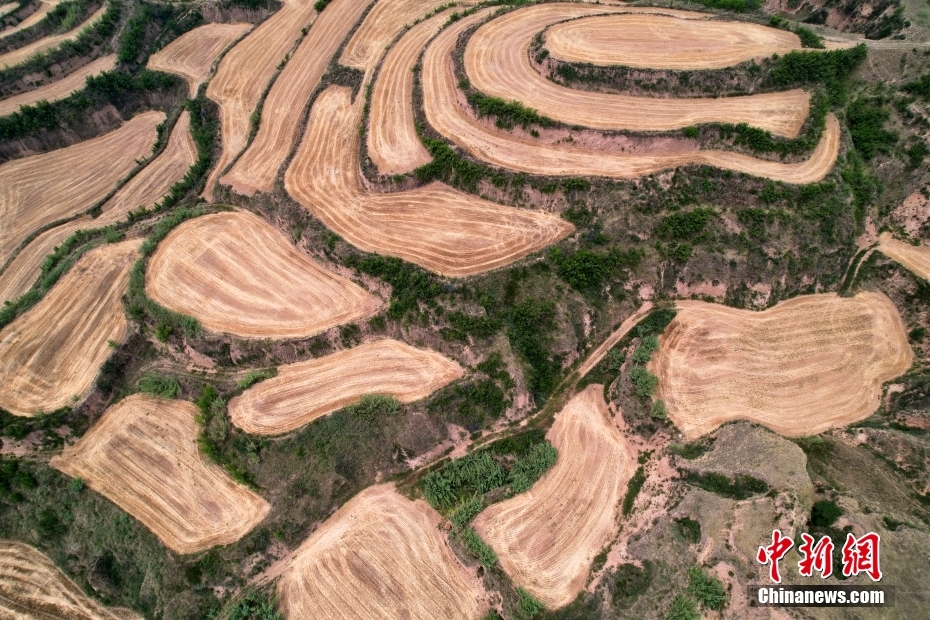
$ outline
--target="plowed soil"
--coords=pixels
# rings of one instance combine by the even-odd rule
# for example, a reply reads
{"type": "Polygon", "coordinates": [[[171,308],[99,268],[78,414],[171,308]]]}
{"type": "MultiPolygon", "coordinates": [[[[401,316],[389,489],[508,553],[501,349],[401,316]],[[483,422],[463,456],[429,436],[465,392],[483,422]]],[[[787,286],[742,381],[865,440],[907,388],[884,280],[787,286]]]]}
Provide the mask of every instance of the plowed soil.
{"type": "Polygon", "coordinates": [[[619,503],[636,466],[635,455],[613,422],[603,398],[603,385],[591,385],[570,400],[556,417],[547,437],[558,451],[558,462],[529,491],[491,506],[478,515],[473,522],[476,531],[498,554],[501,566],[513,580],[551,608],[559,608],[571,602],[583,588],[594,557],[617,532],[616,516],[619,503]]]}
{"type": "Polygon", "coordinates": [[[32,232],[57,220],[69,217],[88,209],[110,191],[116,183],[136,166],[136,160],[148,156],[156,139],[156,126],[166,118],[162,112],[151,111],[136,116],[118,129],[97,138],[69,147],[0,164],[0,219],[4,224],[0,229],[0,264],[5,264],[13,250],[32,232]]]}
{"type": "Polygon", "coordinates": [[[255,434],[279,434],[294,430],[314,420],[355,402],[367,394],[391,395],[406,404],[421,399],[463,375],[464,371],[457,363],[435,352],[415,348],[394,340],[381,340],[320,358],[281,367],[277,376],[258,384],[230,402],[229,411],[232,422],[247,432],[255,434]]]}
{"type": "Polygon", "coordinates": [[[648,69],[688,70],[725,68],[750,59],[770,56],[774,53],[782,54],[801,48],[800,38],[793,32],[744,22],[704,21],[686,20],[660,15],[626,14],[579,19],[554,25],[545,32],[545,47],[553,58],[569,62],[591,63],[597,65],[620,65],[648,69]]]}
{"type": "Polygon", "coordinates": [[[17,48],[4,54],[0,55],[0,68],[14,66],[24,62],[34,55],[58,47],[62,42],[76,38],[83,29],[96,23],[106,11],[107,6],[106,3],[84,22],[73,29],[62,34],[46,37],[22,47],[17,48]]]}
{"type": "Polygon", "coordinates": [[[346,240],[362,250],[400,257],[441,274],[458,277],[484,272],[513,262],[566,236],[574,228],[568,223],[551,215],[503,206],[456,191],[438,182],[411,191],[383,194],[366,192],[360,183],[358,163],[359,131],[363,101],[360,96],[354,105],[350,103],[350,91],[343,87],[330,87],[319,96],[311,113],[306,133],[285,177],[285,185],[289,194],[346,240]]]}
{"type": "Polygon", "coordinates": [[[0,618],[11,620],[40,620],[64,618],[71,620],[141,620],[140,616],[126,609],[107,609],[85,595],[79,586],[73,582],[46,556],[31,546],[18,542],[0,540],[0,618]]]}
{"type": "Polygon", "coordinates": [[[372,315],[379,309],[381,302],[351,281],[328,271],[296,249],[284,235],[257,216],[248,212],[214,214],[194,219],[174,229],[161,243],[149,263],[146,278],[146,291],[154,299],[168,308],[197,318],[207,330],[229,333],[248,338],[294,338],[311,336],[332,327],[372,315]]]}
{"type": "Polygon", "coordinates": [[[923,245],[916,246],[897,240],[890,233],[886,232],[880,235],[878,249],[879,251],[925,280],[930,280],[930,247],[923,245]]]}
{"type": "Polygon", "coordinates": [[[215,75],[208,85],[206,95],[220,106],[222,152],[207,182],[203,196],[212,201],[213,189],[219,176],[234,158],[245,147],[250,131],[250,118],[278,65],[301,35],[301,29],[309,25],[315,15],[314,0],[287,0],[281,9],[261,24],[223,57],[215,75]]]}
{"type": "Polygon", "coordinates": [[[448,18],[448,10],[417,25],[407,32],[388,53],[381,67],[372,92],[367,147],[369,156],[381,174],[404,174],[431,161],[431,157],[416,133],[413,96],[414,76],[412,70],[425,46],[448,18]]]}
{"type": "Polygon", "coordinates": [[[220,182],[231,186],[237,193],[251,196],[257,191],[270,192],[281,164],[291,151],[298,137],[298,127],[310,95],[317,87],[333,56],[368,4],[365,0],[333,0],[317,18],[294,54],[275,81],[262,107],[261,121],[257,135],[247,150],[220,182]]]}
{"type": "Polygon", "coordinates": [[[111,70],[116,65],[116,55],[112,54],[100,58],[78,69],[59,80],[29,91],[0,100],[0,116],[5,116],[18,111],[21,106],[28,106],[43,100],[50,102],[58,101],[67,97],[76,91],[84,88],[87,77],[111,70]]]}
{"type": "Polygon", "coordinates": [[[41,411],[49,412],[77,402],[91,389],[99,368],[112,352],[108,340],[121,341],[125,336],[127,324],[121,298],[125,291],[131,267],[138,256],[139,239],[97,248],[84,255],[40,302],[0,331],[0,407],[16,415],[30,417],[41,411]]]}
{"type": "Polygon", "coordinates": [[[265,518],[271,506],[261,497],[234,481],[219,467],[206,461],[199,451],[195,440],[200,430],[195,420],[198,409],[187,401],[167,400],[144,394],[135,394],[110,407],[99,421],[76,443],[51,460],[50,465],[73,477],[80,477],[92,488],[138,519],[166,545],[177,553],[193,553],[238,540],[265,518]]]}
{"type": "Polygon", "coordinates": [[[198,88],[209,76],[213,63],[228,46],[251,30],[252,23],[209,23],[183,34],[161,50],[150,56],[147,65],[149,69],[180,75],[188,81],[191,97],[195,96],[198,88]]]}
{"type": "Polygon", "coordinates": [[[546,27],[562,20],[611,12],[611,8],[580,4],[554,3],[532,6],[511,12],[484,25],[476,31],[467,45],[464,58],[466,71],[474,87],[485,94],[520,102],[545,116],[568,124],[606,130],[623,129],[642,131],[670,130],[706,122],[746,123],[784,137],[794,137],[798,134],[809,112],[810,94],[800,89],[777,93],[715,98],[653,98],[572,90],[549,81],[535,70],[529,58],[529,48],[535,35],[546,27]]]}
{"type": "Polygon", "coordinates": [[[422,501],[412,502],[401,496],[389,484],[367,488],[349,501],[316,530],[299,548],[278,585],[282,612],[288,620],[315,618],[339,619],[396,620],[401,617],[407,620],[478,620],[488,608],[480,599],[480,590],[474,579],[458,562],[438,530],[440,516],[422,501]]]}
{"type": "MultiPolygon", "coordinates": [[[[450,58],[459,35],[483,18],[483,14],[475,14],[457,22],[439,34],[424,53],[422,72],[425,114],[431,125],[439,132],[477,158],[500,167],[529,173],[559,176],[598,176],[618,178],[633,178],[671,168],[692,164],[705,164],[794,184],[804,184],[822,180],[833,167],[839,152],[841,133],[840,125],[833,115],[828,116],[826,131],[809,159],[798,164],[761,160],[740,153],[682,147],[671,148],[662,144],[653,152],[608,151],[566,142],[545,143],[530,137],[495,128],[474,118],[457,103],[457,81],[450,58]]],[[[412,96],[412,83],[402,90],[379,79],[375,91],[382,89],[383,102],[376,118],[374,98],[368,148],[376,140],[385,145],[369,151],[374,161],[375,152],[410,153],[407,167],[428,162],[429,158],[416,135],[411,111],[409,121],[398,112],[389,113],[402,105],[407,107],[412,96]]],[[[415,62],[418,50],[406,47],[403,39],[384,62],[386,68],[394,53],[407,55],[406,62],[415,62]]],[[[405,39],[414,35],[412,30],[405,39]]]]}
{"type": "Polygon", "coordinates": [[[910,367],[913,357],[901,318],[893,303],[884,294],[867,292],[846,299],[833,294],[799,296],[760,313],[696,301],[678,301],[679,313],[661,337],[661,346],[649,366],[659,378],[658,397],[665,402],[672,420],[689,440],[701,436],[732,420],[747,418],[786,436],[808,436],[861,420],[872,414],[879,405],[883,383],[897,377],[910,367]]]}
{"type": "Polygon", "coordinates": [[[0,275],[0,303],[17,298],[28,290],[39,276],[42,261],[58,245],[77,230],[103,227],[117,222],[125,218],[128,212],[141,206],[150,207],[165,195],[172,184],[180,180],[196,159],[196,147],[190,135],[190,119],[186,111],[178,118],[165,150],[118,191],[102,207],[102,214],[94,219],[85,217],[44,232],[19,252],[11,263],[0,275]]]}

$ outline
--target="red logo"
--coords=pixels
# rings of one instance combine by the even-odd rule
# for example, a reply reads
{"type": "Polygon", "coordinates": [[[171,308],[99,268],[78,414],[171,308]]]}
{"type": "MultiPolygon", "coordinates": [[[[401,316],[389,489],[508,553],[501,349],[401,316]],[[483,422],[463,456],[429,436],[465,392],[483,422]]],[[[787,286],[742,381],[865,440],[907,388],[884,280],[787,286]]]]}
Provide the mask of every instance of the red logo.
{"type": "Polygon", "coordinates": [[[775,583],[781,583],[781,578],[778,563],[793,546],[794,544],[792,540],[782,536],[780,530],[774,530],[772,536],[772,544],[768,546],[760,546],[757,555],[757,560],[762,564],[770,563],[770,578],[775,583]]]}
{"type": "Polygon", "coordinates": [[[803,542],[798,549],[803,557],[798,564],[801,576],[812,577],[814,569],[821,573],[821,578],[826,578],[830,576],[833,570],[832,563],[832,553],[834,549],[834,545],[830,537],[824,535],[814,546],[814,538],[806,533],[801,534],[803,542]]]}
{"type": "Polygon", "coordinates": [[[844,576],[853,576],[864,572],[874,581],[881,581],[882,575],[879,564],[879,550],[880,536],[875,533],[868,533],[857,539],[853,534],[849,533],[842,549],[843,566],[842,571],[844,576]]]}
{"type": "MultiPolygon", "coordinates": [[[[842,548],[842,574],[847,577],[865,573],[874,581],[880,581],[883,577],[880,567],[880,535],[870,532],[858,538],[848,532],[846,541],[842,548]]],[[[802,557],[798,564],[800,576],[811,577],[816,570],[823,579],[833,574],[833,553],[835,546],[830,537],[825,536],[815,543],[814,537],[807,533],[802,533],[798,552],[802,557]]],[[[760,546],[757,553],[757,560],[761,565],[770,564],[770,579],[775,583],[781,583],[779,562],[794,545],[794,541],[784,536],[780,530],[773,530],[771,545],[760,546]]]]}

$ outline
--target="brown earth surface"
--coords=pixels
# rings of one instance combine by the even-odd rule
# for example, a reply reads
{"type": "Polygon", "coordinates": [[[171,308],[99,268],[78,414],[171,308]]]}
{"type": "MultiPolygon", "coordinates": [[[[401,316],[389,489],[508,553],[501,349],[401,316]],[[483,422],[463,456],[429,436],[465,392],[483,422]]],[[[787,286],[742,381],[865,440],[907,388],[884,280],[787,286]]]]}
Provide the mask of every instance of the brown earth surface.
{"type": "Polygon", "coordinates": [[[114,185],[136,166],[136,161],[149,155],[157,136],[155,127],[165,119],[163,112],[151,111],[136,116],[119,128],[102,136],[61,149],[7,162],[0,166],[0,219],[4,224],[0,229],[0,264],[5,264],[16,247],[32,232],[55,221],[73,216],[89,208],[108,193],[114,185]]]}
{"type": "Polygon", "coordinates": [[[558,461],[529,491],[491,506],[478,515],[473,522],[478,535],[497,552],[502,567],[518,586],[523,587],[550,608],[559,608],[571,602],[583,588],[594,557],[617,533],[618,506],[636,466],[635,454],[611,419],[603,394],[603,385],[590,385],[571,399],[556,417],[546,437],[558,451],[558,461]]]}
{"type": "Polygon", "coordinates": [[[622,14],[579,19],[552,25],[545,33],[545,47],[552,57],[562,61],[588,63],[599,65],[619,65],[648,69],[689,70],[726,68],[748,60],[801,49],[801,41],[797,34],[788,31],[745,22],[711,21],[697,21],[660,15],[638,14],[622,14]]]}
{"type": "Polygon", "coordinates": [[[72,581],[45,555],[29,545],[12,541],[0,541],[0,618],[7,620],[141,620],[140,616],[129,610],[104,607],[84,594],[79,586],[72,581]]]}
{"type": "MultiPolygon", "coordinates": [[[[428,47],[423,57],[422,78],[426,119],[437,131],[477,158],[500,167],[529,173],[559,176],[599,176],[619,178],[633,178],[671,168],[692,164],[705,164],[794,184],[806,184],[824,179],[836,162],[841,143],[841,128],[835,116],[828,114],[826,131],[816,149],[806,161],[791,163],[762,160],[735,152],[696,149],[685,142],[671,146],[657,141],[654,147],[642,146],[623,151],[580,145],[574,142],[545,143],[526,134],[499,129],[478,120],[467,111],[466,105],[459,96],[458,83],[450,58],[460,34],[484,17],[480,13],[460,20],[439,34],[428,47]]],[[[390,136],[392,146],[386,152],[409,152],[414,154],[410,164],[422,164],[423,151],[412,125],[393,124],[395,119],[383,114],[376,118],[373,113],[369,136],[390,136]]],[[[390,106],[409,105],[411,91],[385,85],[383,97],[394,97],[394,102],[382,104],[386,111],[390,106]]],[[[409,58],[417,58],[416,49],[404,49],[409,58]]],[[[397,49],[398,55],[405,44],[402,40],[397,49]]]]}
{"type": "Polygon", "coordinates": [[[34,55],[45,52],[59,46],[62,42],[76,38],[83,29],[96,23],[103,15],[108,7],[105,2],[99,9],[84,22],[73,29],[64,33],[47,37],[0,55],[0,68],[8,68],[24,62],[34,55]]]}
{"type": "Polygon", "coordinates": [[[391,48],[382,64],[372,92],[367,137],[367,147],[369,156],[381,174],[404,174],[430,162],[431,157],[416,132],[413,99],[414,75],[412,69],[416,64],[425,45],[439,30],[448,18],[448,10],[413,27],[391,48]]]}
{"type": "Polygon", "coordinates": [[[359,400],[366,394],[390,395],[405,403],[420,400],[463,375],[464,371],[457,363],[435,352],[415,348],[395,340],[381,340],[322,357],[281,367],[277,376],[262,382],[230,401],[229,412],[232,423],[249,433],[267,435],[289,432],[359,400]]]}
{"type": "Polygon", "coordinates": [[[196,146],[191,138],[189,114],[185,111],[180,116],[162,153],[121,188],[102,207],[102,213],[98,218],[83,217],[44,232],[19,252],[10,264],[0,274],[0,302],[14,299],[26,292],[39,277],[43,260],[58,245],[77,230],[103,227],[124,219],[129,211],[141,206],[148,207],[161,199],[175,182],[179,181],[196,159],[196,146]]]}
{"type": "Polygon", "coordinates": [[[518,101],[545,116],[564,123],[605,130],[664,131],[707,122],[746,123],[784,137],[796,137],[809,113],[810,94],[800,89],[775,93],[715,98],[655,98],[572,90],[554,83],[538,73],[531,63],[529,49],[535,35],[548,26],[563,20],[624,10],[574,3],[551,3],[515,10],[480,27],[468,42],[464,57],[465,70],[473,86],[487,95],[518,101]]]}
{"type": "Polygon", "coordinates": [[[239,194],[251,196],[258,191],[270,193],[281,164],[291,151],[298,137],[298,129],[308,98],[317,87],[329,64],[330,60],[368,5],[364,0],[333,0],[317,18],[307,34],[272,86],[262,108],[261,122],[255,139],[220,182],[229,185],[239,194]]]}
{"type": "Polygon", "coordinates": [[[397,493],[391,484],[367,488],[349,501],[325,522],[300,546],[278,584],[282,612],[288,620],[302,620],[308,618],[386,620],[459,620],[478,620],[488,609],[476,580],[457,560],[439,531],[440,516],[422,501],[411,502],[397,493]]]}
{"type": "Polygon", "coordinates": [[[128,328],[121,299],[125,291],[131,268],[138,256],[139,239],[95,248],[83,256],[39,303],[0,330],[0,407],[16,415],[30,417],[41,411],[50,412],[79,402],[90,390],[100,367],[113,351],[107,341],[122,341],[128,328]]]}
{"type": "Polygon", "coordinates": [[[198,413],[197,406],[185,401],[161,399],[147,394],[134,394],[108,409],[97,423],[76,443],[51,460],[50,465],[70,476],[83,479],[87,484],[143,523],[166,545],[178,554],[194,553],[238,540],[264,519],[271,507],[264,499],[231,479],[219,466],[209,463],[199,451],[196,441],[200,428],[195,419],[198,413]]]}
{"type": "Polygon", "coordinates": [[[282,8],[256,28],[224,56],[206,90],[206,95],[220,106],[222,152],[208,180],[203,194],[208,200],[212,200],[213,190],[219,177],[234,158],[246,146],[251,126],[250,118],[269,82],[275,74],[277,67],[301,35],[301,29],[310,25],[316,13],[313,7],[315,0],[285,0],[282,8]]]}
{"type": "Polygon", "coordinates": [[[759,313],[696,301],[678,301],[679,313],[661,337],[661,346],[649,366],[659,378],[657,397],[665,402],[671,419],[689,440],[707,434],[728,421],[739,419],[754,421],[786,436],[813,436],[832,427],[843,426],[866,418],[878,408],[883,384],[908,370],[913,358],[902,320],[893,303],[882,293],[863,292],[849,299],[832,294],[798,296],[759,313]]]}
{"type": "MultiPolygon", "coordinates": [[[[19,23],[12,27],[0,30],[0,40],[32,26],[43,20],[48,13],[57,6],[60,0],[50,0],[41,2],[38,8],[19,23]]],[[[0,15],[7,14],[6,7],[16,8],[18,3],[12,3],[4,7],[0,7],[0,15]]]]}
{"type": "Polygon", "coordinates": [[[84,88],[87,77],[111,70],[116,64],[116,55],[112,54],[97,59],[56,81],[27,92],[0,100],[0,116],[6,116],[18,111],[21,106],[31,105],[43,100],[50,102],[58,101],[67,97],[76,91],[84,88]]]}
{"type": "Polygon", "coordinates": [[[877,249],[879,251],[925,280],[930,281],[930,247],[923,245],[916,246],[897,240],[890,233],[886,232],[880,235],[877,249]]]}
{"type": "Polygon", "coordinates": [[[208,330],[229,333],[248,338],[295,338],[312,336],[332,327],[370,316],[380,308],[381,302],[350,280],[328,271],[296,249],[283,234],[255,214],[241,211],[212,214],[191,220],[174,229],[161,243],[149,263],[146,276],[146,292],[154,300],[172,310],[193,316],[208,330]]]}
{"type": "Polygon", "coordinates": [[[572,225],[552,215],[503,206],[455,190],[437,181],[411,191],[383,194],[366,192],[361,183],[358,159],[359,145],[359,125],[362,115],[363,97],[350,104],[350,91],[343,87],[330,87],[319,96],[312,110],[305,135],[285,177],[285,186],[289,194],[338,234],[361,250],[399,257],[444,275],[458,277],[480,273],[509,264],[566,236],[574,229],[572,225]]]}
{"type": "Polygon", "coordinates": [[[6,15],[19,7],[19,2],[11,2],[0,6],[0,17],[6,16],[6,15]]]}
{"type": "Polygon", "coordinates": [[[149,57],[147,65],[149,69],[180,75],[188,81],[190,97],[196,96],[198,88],[209,76],[214,62],[227,47],[251,30],[253,25],[249,23],[209,23],[183,34],[164,48],[149,57]]]}

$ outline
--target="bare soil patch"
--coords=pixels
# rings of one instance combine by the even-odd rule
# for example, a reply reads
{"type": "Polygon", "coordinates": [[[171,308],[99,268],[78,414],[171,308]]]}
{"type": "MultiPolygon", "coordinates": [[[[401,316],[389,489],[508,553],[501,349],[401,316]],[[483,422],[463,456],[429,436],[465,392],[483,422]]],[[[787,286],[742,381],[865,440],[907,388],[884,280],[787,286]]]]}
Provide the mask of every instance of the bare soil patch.
{"type": "Polygon", "coordinates": [[[137,518],[171,549],[182,554],[198,552],[216,545],[233,543],[264,519],[271,507],[261,497],[231,479],[221,468],[206,461],[199,451],[195,440],[200,430],[195,420],[198,410],[192,403],[135,394],[109,408],[91,430],[76,443],[51,460],[50,465],[73,477],[81,477],[91,487],[137,518]]]}
{"type": "Polygon", "coordinates": [[[207,329],[248,338],[292,338],[309,337],[332,327],[372,315],[380,308],[381,302],[350,280],[328,271],[295,248],[282,234],[259,217],[248,212],[211,214],[189,221],[172,231],[160,245],[150,261],[146,276],[146,291],[154,299],[170,309],[193,316],[207,329]]]}
{"type": "Polygon", "coordinates": [[[658,397],[666,403],[670,418],[689,440],[708,433],[728,421],[747,418],[786,436],[813,435],[866,418],[879,407],[882,384],[908,370],[913,358],[902,320],[893,303],[884,294],[863,292],[850,299],[831,294],[801,296],[780,303],[762,313],[696,301],[678,301],[679,312],[661,338],[661,346],[649,366],[659,378],[658,397]]]}
{"type": "Polygon", "coordinates": [[[84,88],[87,77],[111,70],[116,65],[116,54],[111,54],[97,59],[60,79],[33,90],[0,100],[0,116],[5,116],[18,111],[21,106],[29,106],[43,100],[53,102],[66,98],[76,91],[84,88]]]}
{"type": "MultiPolygon", "coordinates": [[[[77,37],[83,29],[92,25],[103,16],[107,8],[106,3],[83,23],[71,30],[61,34],[47,37],[0,55],[0,67],[11,67],[24,62],[33,55],[44,52],[57,47],[63,42],[77,37]]],[[[49,6],[43,3],[43,7],[49,6]]]]}
{"type": "Polygon", "coordinates": [[[294,555],[278,585],[282,611],[289,620],[309,618],[408,620],[461,619],[478,620],[488,608],[480,598],[480,590],[475,578],[460,565],[439,531],[439,515],[422,501],[411,502],[397,493],[392,485],[380,485],[364,490],[335,513],[306,540],[294,555]]]}
{"type": "Polygon", "coordinates": [[[151,111],[136,116],[118,129],[99,137],[63,149],[10,161],[0,166],[0,220],[5,224],[0,229],[0,264],[5,264],[12,252],[32,231],[88,209],[136,166],[136,160],[149,155],[156,138],[156,126],[166,118],[162,112],[151,111]]]}
{"type": "Polygon", "coordinates": [[[897,240],[888,231],[880,235],[877,249],[879,251],[925,280],[930,280],[930,247],[922,244],[917,246],[897,240]]]}
{"type": "Polygon", "coordinates": [[[31,546],[18,542],[0,540],[0,613],[0,617],[16,620],[56,618],[66,618],[70,620],[141,620],[140,616],[129,610],[112,608],[108,609],[86,596],[78,585],[73,582],[46,556],[31,546]]]}
{"type": "Polygon", "coordinates": [[[112,352],[108,340],[120,342],[125,336],[128,327],[121,299],[125,291],[131,267],[138,256],[139,239],[94,249],[83,256],[39,303],[0,331],[0,406],[16,415],[30,417],[41,411],[49,412],[79,402],[91,389],[99,368],[112,352]]]}
{"type": "Polygon", "coordinates": [[[550,118],[569,124],[605,130],[663,131],[709,122],[746,123],[785,137],[796,137],[809,113],[810,94],[800,89],[777,93],[715,98],[653,98],[572,90],[549,81],[535,70],[529,56],[529,48],[535,35],[549,25],[568,19],[623,10],[573,3],[551,3],[515,10],[489,22],[476,31],[467,45],[464,58],[466,72],[473,85],[481,92],[510,101],[516,100],[550,118]]]}
{"type": "Polygon", "coordinates": [[[146,66],[150,69],[179,75],[188,80],[191,98],[196,95],[199,85],[207,79],[214,62],[227,47],[248,32],[254,25],[249,23],[211,23],[199,27],[184,34],[150,57],[146,66]]]}
{"type": "Polygon", "coordinates": [[[511,499],[492,505],[475,518],[474,526],[479,535],[498,553],[501,565],[512,579],[551,608],[561,607],[571,602],[583,588],[594,557],[616,534],[618,505],[636,465],[635,455],[612,420],[603,397],[603,385],[591,385],[571,399],[557,416],[547,436],[558,451],[558,462],[530,490],[511,499]]]}
{"type": "Polygon", "coordinates": [[[229,406],[230,418],[235,425],[252,434],[279,434],[294,430],[314,420],[355,402],[367,394],[391,395],[406,404],[421,399],[463,375],[464,371],[457,363],[435,352],[415,348],[394,340],[381,340],[319,358],[280,367],[278,376],[262,382],[231,401],[229,406]]]}
{"type": "Polygon", "coordinates": [[[563,61],[589,63],[597,65],[620,65],[649,69],[691,70],[726,68],[748,60],[801,49],[801,39],[793,32],[745,22],[735,22],[682,19],[661,15],[637,14],[620,14],[579,19],[553,25],[545,33],[545,47],[553,57],[563,61]]]}
{"type": "Polygon", "coordinates": [[[332,229],[361,250],[399,257],[444,275],[460,277],[484,272],[511,263],[564,237],[573,230],[573,226],[555,216],[500,205],[454,190],[438,181],[411,191],[383,194],[366,192],[361,183],[358,158],[359,146],[358,126],[362,116],[362,98],[351,104],[349,90],[343,87],[331,87],[321,93],[313,107],[304,138],[285,176],[285,186],[289,194],[332,229]]]}

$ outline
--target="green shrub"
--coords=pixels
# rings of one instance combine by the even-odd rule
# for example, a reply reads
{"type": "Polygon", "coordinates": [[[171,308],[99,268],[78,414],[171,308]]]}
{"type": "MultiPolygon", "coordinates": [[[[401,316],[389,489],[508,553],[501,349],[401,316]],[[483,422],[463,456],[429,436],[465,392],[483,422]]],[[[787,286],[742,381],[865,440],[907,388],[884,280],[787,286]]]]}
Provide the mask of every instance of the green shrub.
{"type": "Polygon", "coordinates": [[[518,597],[517,608],[514,613],[519,620],[530,620],[536,617],[545,609],[544,604],[527,591],[521,587],[517,587],[517,593],[518,597]]]}
{"type": "Polygon", "coordinates": [[[725,497],[741,500],[767,492],[769,488],[768,484],[761,480],[749,475],[737,474],[732,480],[723,474],[711,472],[703,474],[691,471],[687,475],[684,480],[690,484],[725,497]]]}
{"type": "Polygon", "coordinates": [[[827,528],[832,526],[843,514],[843,510],[833,500],[819,500],[813,505],[809,522],[810,526],[827,528]]]}
{"type": "Polygon", "coordinates": [[[265,595],[257,591],[252,590],[247,592],[242,596],[237,599],[229,609],[226,616],[230,620],[284,620],[283,616],[276,609],[276,600],[265,595]]]}
{"type": "Polygon", "coordinates": [[[650,335],[660,335],[676,315],[675,309],[654,309],[642,320],[637,324],[632,333],[637,337],[644,338],[650,335]]]}
{"type": "Polygon", "coordinates": [[[467,552],[478,560],[486,570],[490,570],[497,561],[497,556],[493,549],[483,541],[482,541],[473,528],[469,527],[461,531],[460,538],[467,552]]]}
{"type": "Polygon", "coordinates": [[[822,38],[809,28],[801,26],[797,26],[795,32],[799,37],[801,41],[802,47],[807,48],[824,49],[825,47],[822,38]]]}
{"type": "Polygon", "coordinates": [[[149,373],[140,379],[137,386],[139,391],[147,393],[164,398],[174,398],[180,393],[180,385],[176,378],[171,377],[167,377],[158,373],[149,373]]]}
{"type": "Polygon", "coordinates": [[[627,491],[623,502],[622,511],[624,516],[628,516],[632,511],[636,499],[646,480],[646,477],[643,466],[639,466],[632,478],[628,482],[627,491]]]}
{"type": "Polygon", "coordinates": [[[529,454],[517,460],[511,468],[509,474],[509,482],[512,493],[517,494],[527,491],[539,478],[555,464],[558,454],[556,449],[547,441],[536,445],[529,454]]]}
{"type": "Polygon", "coordinates": [[[855,148],[859,151],[864,159],[868,161],[878,153],[888,153],[898,140],[898,133],[884,129],[884,125],[890,116],[890,112],[882,106],[879,100],[862,97],[856,100],[848,108],[846,118],[855,148]]]}
{"type": "Polygon", "coordinates": [[[427,501],[438,510],[446,510],[457,504],[460,498],[485,493],[493,489],[504,485],[507,479],[505,469],[486,451],[480,451],[452,461],[439,470],[431,472],[424,477],[423,488],[427,501]]]}
{"type": "Polygon", "coordinates": [[[537,125],[543,127],[551,127],[555,122],[539,114],[536,110],[527,107],[516,101],[508,102],[501,98],[488,96],[476,91],[467,94],[467,100],[477,111],[479,117],[491,116],[495,117],[495,124],[498,128],[507,129],[512,129],[515,125],[519,125],[526,129],[531,125],[537,125]]]}
{"type": "Polygon", "coordinates": [[[902,91],[921,97],[925,99],[930,99],[930,73],[927,73],[916,80],[907,83],[901,86],[902,91]]]}
{"type": "Polygon", "coordinates": [[[648,560],[644,560],[642,568],[632,564],[621,564],[616,568],[613,578],[613,603],[618,606],[629,607],[636,599],[640,595],[646,592],[653,579],[654,569],[653,564],[648,560]]]}
{"type": "Polygon", "coordinates": [[[273,369],[257,370],[252,370],[246,373],[244,377],[237,381],[237,388],[243,390],[244,390],[261,381],[274,377],[277,373],[277,369],[271,368],[273,369]]]}
{"type": "Polygon", "coordinates": [[[442,291],[440,284],[432,274],[418,267],[394,257],[384,257],[376,255],[369,255],[360,260],[356,259],[349,261],[350,265],[362,272],[385,280],[392,288],[391,302],[387,313],[390,318],[400,319],[409,311],[418,311],[420,302],[429,305],[435,304],[435,299],[442,291]]]}
{"type": "Polygon", "coordinates": [[[723,582],[719,579],[706,573],[701,569],[697,567],[691,567],[688,572],[690,582],[688,591],[690,595],[694,597],[702,607],[712,610],[718,610],[722,609],[726,601],[726,590],[723,582]]]}
{"type": "Polygon", "coordinates": [[[678,524],[680,531],[685,539],[694,544],[700,543],[701,537],[701,526],[699,522],[688,517],[683,517],[674,519],[675,523],[678,524]]]}
{"type": "Polygon", "coordinates": [[[687,597],[679,595],[672,602],[668,610],[662,620],[701,620],[701,615],[698,611],[695,601],[687,597]]]}
{"type": "Polygon", "coordinates": [[[470,523],[472,519],[484,509],[484,503],[482,498],[477,494],[463,501],[451,511],[448,517],[450,521],[456,530],[462,530],[470,523]]]}
{"type": "Polygon", "coordinates": [[[689,211],[675,213],[665,216],[655,231],[656,235],[666,239],[687,240],[692,239],[703,231],[710,219],[717,214],[712,208],[696,208],[689,211]]]}
{"type": "Polygon", "coordinates": [[[314,5],[314,8],[318,13],[321,12],[330,4],[331,0],[317,0],[314,5]]]}
{"type": "Polygon", "coordinates": [[[598,252],[586,249],[581,249],[569,254],[564,254],[560,248],[554,248],[549,252],[549,257],[556,265],[559,276],[573,287],[581,292],[596,290],[602,287],[604,283],[618,269],[635,269],[641,261],[643,256],[642,250],[635,248],[624,251],[615,248],[607,252],[598,252]]]}
{"type": "Polygon", "coordinates": [[[697,127],[693,126],[686,126],[682,130],[683,135],[688,138],[696,138],[698,135],[698,131],[697,127]]]}
{"type": "Polygon", "coordinates": [[[152,21],[152,9],[147,5],[142,5],[142,9],[130,19],[124,31],[119,40],[117,55],[119,62],[124,63],[128,63],[135,62],[142,52],[144,47],[146,26],[152,21]]]}
{"type": "Polygon", "coordinates": [[[658,384],[658,377],[650,372],[643,366],[634,366],[630,372],[630,376],[636,388],[637,395],[644,398],[649,397],[653,395],[658,384]]]}
{"type": "Polygon", "coordinates": [[[659,419],[664,420],[668,418],[668,411],[664,401],[660,400],[655,400],[652,404],[650,410],[650,415],[655,418],[659,419]]]}

